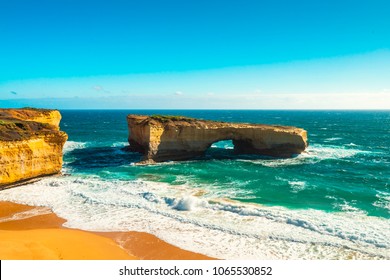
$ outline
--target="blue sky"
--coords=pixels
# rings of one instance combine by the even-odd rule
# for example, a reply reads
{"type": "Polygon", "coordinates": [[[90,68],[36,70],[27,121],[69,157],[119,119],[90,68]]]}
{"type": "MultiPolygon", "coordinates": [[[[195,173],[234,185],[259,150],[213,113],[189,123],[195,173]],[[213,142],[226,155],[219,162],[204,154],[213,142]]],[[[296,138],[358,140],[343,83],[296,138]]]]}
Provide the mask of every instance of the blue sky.
{"type": "Polygon", "coordinates": [[[185,108],[318,109],[390,109],[390,2],[384,0],[358,1],[265,1],[261,0],[253,1],[181,1],[177,0],[155,1],[119,1],[14,0],[0,2],[0,107],[33,106],[63,108],[185,108]]]}

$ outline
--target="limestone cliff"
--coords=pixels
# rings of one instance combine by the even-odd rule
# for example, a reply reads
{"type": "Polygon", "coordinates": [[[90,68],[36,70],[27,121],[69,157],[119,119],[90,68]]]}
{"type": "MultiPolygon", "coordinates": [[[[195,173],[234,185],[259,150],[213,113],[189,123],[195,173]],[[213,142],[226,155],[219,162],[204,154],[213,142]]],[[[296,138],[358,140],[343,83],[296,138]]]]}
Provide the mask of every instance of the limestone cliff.
{"type": "Polygon", "coordinates": [[[24,108],[22,109],[0,109],[0,119],[15,119],[25,121],[31,121],[39,123],[48,124],[57,128],[58,130],[61,117],[60,111],[54,110],[38,109],[30,108],[24,108]]]}
{"type": "Polygon", "coordinates": [[[23,109],[0,109],[0,188],[5,186],[41,176],[59,173],[62,167],[62,148],[67,139],[67,134],[59,130],[59,125],[61,118],[60,112],[53,110],[45,110],[39,109],[25,108],[23,109]]]}
{"type": "Polygon", "coordinates": [[[127,119],[128,123],[130,150],[144,154],[143,162],[157,162],[171,160],[184,160],[203,155],[206,150],[214,143],[223,140],[232,140],[234,145],[235,152],[242,154],[256,154],[280,157],[290,157],[303,151],[307,146],[307,132],[300,128],[284,126],[274,126],[257,124],[239,123],[233,123],[209,121],[179,117],[128,115],[127,119]]]}

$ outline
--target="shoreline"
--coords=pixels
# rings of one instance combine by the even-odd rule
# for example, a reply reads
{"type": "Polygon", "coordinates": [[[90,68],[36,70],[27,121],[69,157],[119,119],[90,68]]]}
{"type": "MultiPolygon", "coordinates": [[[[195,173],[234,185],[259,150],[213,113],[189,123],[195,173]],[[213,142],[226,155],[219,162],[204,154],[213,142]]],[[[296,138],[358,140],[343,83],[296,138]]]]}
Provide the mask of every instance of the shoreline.
{"type": "Polygon", "coordinates": [[[18,260],[47,259],[57,259],[80,260],[84,259],[121,260],[125,259],[140,260],[209,260],[214,259],[207,256],[181,249],[162,240],[151,234],[140,232],[94,232],[62,227],[66,220],[59,217],[48,208],[32,206],[5,201],[0,201],[0,246],[2,250],[0,254],[0,259],[18,260]]]}
{"type": "MultiPolygon", "coordinates": [[[[389,232],[386,220],[357,213],[348,213],[332,214],[317,210],[290,210],[286,208],[237,204],[214,200],[216,209],[202,206],[196,195],[199,190],[194,190],[188,198],[184,196],[181,187],[163,188],[161,184],[152,182],[128,183],[121,185],[119,181],[111,181],[92,178],[69,178],[63,180],[53,179],[44,180],[40,183],[1,192],[0,209],[0,230],[20,230],[56,228],[69,229],[84,229],[78,232],[86,232],[113,241],[116,248],[126,252],[126,259],[130,255],[138,259],[160,260],[211,259],[206,256],[211,256],[217,259],[312,260],[389,259],[389,253],[386,249],[389,232]],[[179,197],[175,203],[183,203],[180,209],[173,204],[165,204],[164,200],[149,211],[150,204],[159,198],[179,197]],[[352,234],[347,239],[321,232],[322,229],[338,229],[339,233],[352,234]],[[1,201],[14,201],[21,204],[3,202],[6,207],[2,207],[1,201]],[[67,220],[59,218],[52,211],[56,211],[67,220]],[[315,232],[306,226],[319,226],[315,232]],[[197,221],[206,223],[198,226],[197,221]],[[282,219],[289,218],[292,223],[282,219]],[[111,201],[115,207],[109,207],[111,201]],[[239,229],[230,233],[230,229],[239,229]],[[184,206],[187,211],[180,211],[184,206]],[[199,255],[192,252],[198,252],[204,255],[199,255]],[[35,207],[29,205],[42,205],[35,207]],[[125,192],[131,188],[131,192],[125,192]]],[[[103,255],[100,259],[125,259],[123,257],[103,255]]],[[[66,259],[94,259],[91,257],[73,256],[66,259]]],[[[25,237],[17,241],[26,243],[30,239],[25,237]]],[[[0,236],[0,249],[4,248],[1,242],[4,238],[0,236]]],[[[35,259],[30,256],[18,259],[35,259]]]]}

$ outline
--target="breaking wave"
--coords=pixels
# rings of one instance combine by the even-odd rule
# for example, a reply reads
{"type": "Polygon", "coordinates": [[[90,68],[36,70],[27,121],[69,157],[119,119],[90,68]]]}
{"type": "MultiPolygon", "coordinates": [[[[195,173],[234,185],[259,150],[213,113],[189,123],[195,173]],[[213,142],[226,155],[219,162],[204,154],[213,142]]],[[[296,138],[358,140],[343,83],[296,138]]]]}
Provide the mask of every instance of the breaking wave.
{"type": "MultiPolygon", "coordinates": [[[[337,259],[353,257],[360,258],[390,258],[390,226],[387,219],[368,216],[362,213],[348,211],[336,213],[329,213],[318,210],[291,210],[286,208],[244,204],[215,196],[211,193],[202,193],[185,185],[173,186],[168,184],[142,181],[104,180],[94,177],[68,177],[48,178],[29,185],[0,192],[0,199],[33,205],[50,207],[56,213],[67,220],[65,226],[87,230],[102,231],[142,231],[151,233],[168,242],[185,249],[205,254],[216,258],[245,259],[310,259],[314,258],[337,259]]],[[[299,182],[291,182],[292,188],[301,188],[303,184],[299,182]]]]}
{"type": "Polygon", "coordinates": [[[66,141],[63,148],[63,153],[65,154],[77,149],[82,149],[86,147],[87,143],[85,142],[67,141],[66,141]]]}
{"type": "Polygon", "coordinates": [[[276,167],[292,165],[311,164],[326,160],[349,158],[359,154],[371,153],[369,151],[365,151],[357,149],[328,145],[321,145],[317,144],[308,147],[303,153],[292,158],[282,159],[263,159],[249,160],[243,159],[239,161],[252,162],[250,163],[259,164],[268,167],[276,167]]]}

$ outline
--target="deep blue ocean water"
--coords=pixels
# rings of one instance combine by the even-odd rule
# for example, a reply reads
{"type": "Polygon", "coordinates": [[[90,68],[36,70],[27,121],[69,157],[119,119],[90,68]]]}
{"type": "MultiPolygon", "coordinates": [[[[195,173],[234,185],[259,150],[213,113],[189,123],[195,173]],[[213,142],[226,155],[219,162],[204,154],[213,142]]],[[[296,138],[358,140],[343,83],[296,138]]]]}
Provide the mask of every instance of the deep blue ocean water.
{"type": "Polygon", "coordinates": [[[19,202],[50,207],[59,215],[68,220],[66,226],[92,230],[135,230],[149,232],[177,246],[219,258],[310,259],[390,258],[390,111],[293,111],[189,110],[95,110],[81,111],[63,110],[62,114],[61,129],[68,133],[69,139],[64,148],[64,177],[49,178],[27,186],[1,192],[0,198],[19,202]],[[151,115],[155,114],[178,115],[219,121],[290,125],[303,128],[308,131],[309,148],[304,153],[292,158],[282,159],[234,154],[231,140],[214,143],[202,159],[179,162],[170,162],[147,166],[134,164],[142,155],[122,150],[127,146],[128,132],[126,118],[128,114],[151,115]]]}
{"type": "Polygon", "coordinates": [[[261,204],[285,206],[291,208],[309,208],[332,211],[360,210],[372,215],[390,218],[390,166],[390,111],[251,111],[138,111],[119,111],[62,111],[63,118],[61,126],[69,135],[69,141],[87,143],[83,149],[76,149],[65,155],[66,166],[70,168],[71,173],[94,174],[105,178],[134,179],[139,178],[172,184],[184,184],[209,190],[225,192],[229,199],[261,204]],[[143,166],[133,166],[128,164],[139,160],[140,155],[133,153],[121,153],[120,149],[124,146],[128,136],[126,117],[129,113],[144,114],[148,115],[155,114],[177,115],[222,121],[289,125],[301,127],[308,131],[309,146],[308,153],[294,159],[272,159],[233,155],[231,141],[215,143],[203,160],[183,162],[173,165],[143,166]]]}

